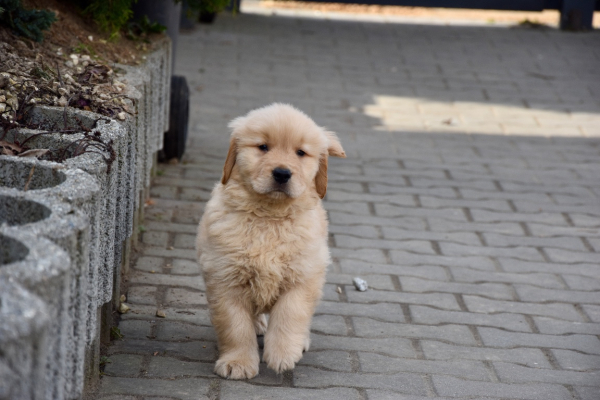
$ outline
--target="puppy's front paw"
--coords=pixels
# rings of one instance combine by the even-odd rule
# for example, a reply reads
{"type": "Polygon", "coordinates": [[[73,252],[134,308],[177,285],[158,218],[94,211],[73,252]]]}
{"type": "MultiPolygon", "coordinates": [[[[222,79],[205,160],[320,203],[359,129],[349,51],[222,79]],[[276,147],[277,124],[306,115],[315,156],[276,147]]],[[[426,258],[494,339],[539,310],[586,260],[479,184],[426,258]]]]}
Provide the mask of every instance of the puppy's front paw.
{"type": "Polygon", "coordinates": [[[217,361],[214,371],[219,376],[230,379],[250,379],[256,376],[259,370],[258,360],[252,360],[248,358],[229,359],[231,358],[224,356],[217,361]]]}
{"type": "Polygon", "coordinates": [[[263,359],[267,364],[267,366],[279,374],[287,370],[293,369],[295,365],[302,357],[302,347],[292,346],[288,343],[287,345],[282,343],[276,345],[276,344],[267,341],[265,344],[265,349],[263,355],[263,359]]]}

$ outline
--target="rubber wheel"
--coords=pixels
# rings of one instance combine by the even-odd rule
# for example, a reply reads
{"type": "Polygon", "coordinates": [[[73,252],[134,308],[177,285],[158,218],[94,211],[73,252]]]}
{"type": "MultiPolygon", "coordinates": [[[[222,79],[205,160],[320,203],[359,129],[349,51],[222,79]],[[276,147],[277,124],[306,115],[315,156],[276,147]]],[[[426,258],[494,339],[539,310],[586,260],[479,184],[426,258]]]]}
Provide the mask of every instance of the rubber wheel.
{"type": "Polygon", "coordinates": [[[181,159],[185,151],[186,142],[188,134],[189,108],[189,88],[185,77],[181,76],[172,76],[171,83],[170,115],[169,122],[169,130],[164,133],[163,154],[163,159],[168,160],[174,158],[181,159]]]}
{"type": "Polygon", "coordinates": [[[199,22],[203,24],[210,24],[214,23],[217,13],[215,12],[209,12],[201,11],[199,15],[199,22]]]}

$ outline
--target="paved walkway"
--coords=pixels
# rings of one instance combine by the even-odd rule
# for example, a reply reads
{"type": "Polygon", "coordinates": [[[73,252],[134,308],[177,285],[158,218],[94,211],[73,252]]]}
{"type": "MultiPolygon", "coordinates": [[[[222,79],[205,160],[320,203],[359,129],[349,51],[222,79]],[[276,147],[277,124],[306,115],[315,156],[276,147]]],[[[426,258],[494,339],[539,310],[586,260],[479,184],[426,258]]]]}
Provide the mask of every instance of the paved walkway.
{"type": "Polygon", "coordinates": [[[600,400],[600,33],[576,34],[547,30],[383,23],[373,16],[366,21],[296,16],[243,15],[235,18],[220,16],[214,26],[202,27],[180,38],[177,71],[186,75],[193,93],[189,150],[180,165],[160,165],[146,219],[142,253],[130,273],[127,300],[132,309],[118,325],[124,338],[113,343],[100,392],[103,399],[359,399],[366,400],[450,398],[481,399],[600,400]],[[239,114],[274,101],[291,102],[339,134],[349,158],[331,160],[330,184],[325,206],[329,213],[333,262],[312,327],[312,347],[293,372],[277,376],[262,365],[260,375],[251,381],[225,381],[211,373],[217,353],[214,331],[210,325],[199,267],[195,261],[194,236],[204,203],[220,174],[228,143],[227,122],[239,114]],[[365,278],[371,289],[358,293],[350,282],[355,275],[365,278]],[[155,317],[157,308],[164,310],[167,318],[155,317]]]}

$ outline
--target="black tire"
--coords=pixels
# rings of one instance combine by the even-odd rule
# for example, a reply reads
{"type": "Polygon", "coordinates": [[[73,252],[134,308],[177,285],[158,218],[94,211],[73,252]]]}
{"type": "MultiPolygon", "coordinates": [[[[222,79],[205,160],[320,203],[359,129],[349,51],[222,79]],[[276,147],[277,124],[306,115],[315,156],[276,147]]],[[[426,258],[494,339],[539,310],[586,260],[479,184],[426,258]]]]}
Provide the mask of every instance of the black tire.
{"type": "Polygon", "coordinates": [[[209,12],[201,11],[199,15],[199,22],[203,24],[213,24],[217,14],[216,12],[209,12]]]}
{"type": "Polygon", "coordinates": [[[163,159],[168,160],[174,158],[181,159],[185,151],[186,142],[188,134],[189,110],[189,89],[185,77],[179,76],[172,76],[171,83],[171,90],[169,126],[169,130],[164,134],[163,153],[163,159]]]}

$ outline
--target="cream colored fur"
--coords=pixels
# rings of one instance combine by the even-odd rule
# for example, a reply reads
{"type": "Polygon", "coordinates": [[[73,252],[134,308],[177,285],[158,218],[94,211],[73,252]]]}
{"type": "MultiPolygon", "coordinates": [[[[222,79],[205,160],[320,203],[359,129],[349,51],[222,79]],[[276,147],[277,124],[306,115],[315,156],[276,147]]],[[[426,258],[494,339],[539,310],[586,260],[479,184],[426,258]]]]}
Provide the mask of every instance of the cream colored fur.
{"type": "Polygon", "coordinates": [[[214,189],[199,226],[197,241],[199,261],[202,266],[211,318],[218,337],[219,357],[214,371],[220,376],[233,379],[251,378],[257,375],[260,361],[256,334],[264,334],[263,360],[278,373],[292,369],[309,347],[310,324],[314,310],[322,294],[326,268],[330,261],[327,239],[327,218],[321,203],[327,184],[327,156],[346,157],[336,135],[318,126],[308,116],[288,105],[274,104],[251,112],[229,123],[232,131],[229,151],[225,163],[222,180],[214,189]],[[292,175],[286,184],[277,184],[271,172],[276,168],[288,168],[292,175]],[[270,315],[268,322],[265,313],[270,315]]]}

